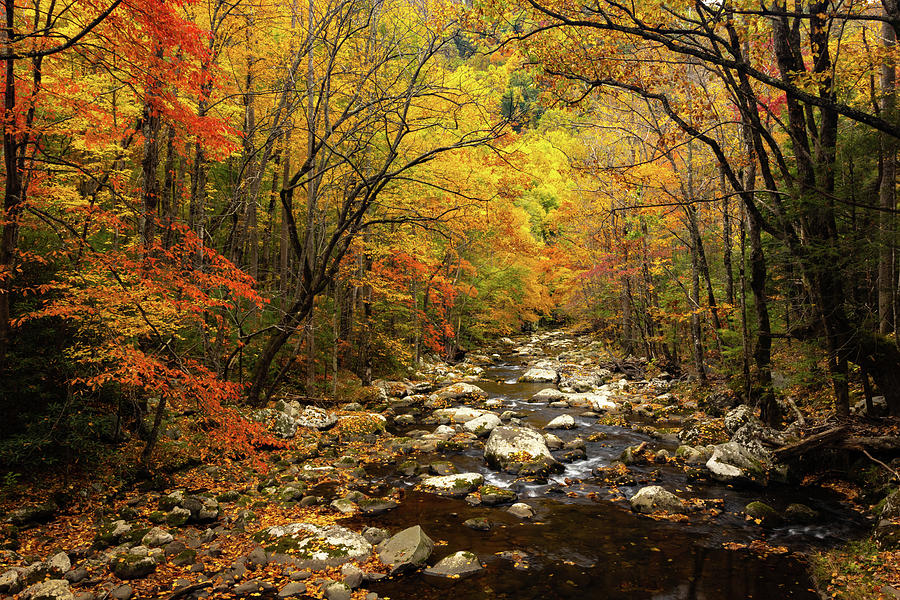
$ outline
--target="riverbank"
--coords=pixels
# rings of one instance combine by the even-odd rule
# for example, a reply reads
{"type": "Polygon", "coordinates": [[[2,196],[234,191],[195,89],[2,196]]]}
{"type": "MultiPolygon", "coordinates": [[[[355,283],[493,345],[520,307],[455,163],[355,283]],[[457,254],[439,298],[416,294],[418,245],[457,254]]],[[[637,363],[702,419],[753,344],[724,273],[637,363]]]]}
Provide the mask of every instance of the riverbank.
{"type": "MultiPolygon", "coordinates": [[[[192,436],[203,433],[187,414],[167,422],[159,468],[153,478],[138,479],[100,464],[89,481],[47,480],[5,492],[1,592],[36,599],[240,597],[425,598],[445,595],[449,585],[458,598],[481,598],[488,588],[496,598],[564,598],[588,595],[637,599],[659,594],[724,598],[817,598],[806,557],[815,554],[821,590],[841,593],[841,573],[825,582],[826,552],[862,537],[872,527],[864,498],[828,478],[805,484],[774,458],[773,449],[799,439],[800,429],[768,430],[746,408],[695,400],[671,374],[653,372],[638,361],[616,361],[591,339],[555,332],[502,343],[457,365],[429,364],[408,381],[382,382],[335,409],[309,408],[289,398],[253,414],[284,440],[284,447],[261,450],[256,461],[184,455],[192,436]]],[[[880,585],[894,582],[888,568],[880,585]]]]}

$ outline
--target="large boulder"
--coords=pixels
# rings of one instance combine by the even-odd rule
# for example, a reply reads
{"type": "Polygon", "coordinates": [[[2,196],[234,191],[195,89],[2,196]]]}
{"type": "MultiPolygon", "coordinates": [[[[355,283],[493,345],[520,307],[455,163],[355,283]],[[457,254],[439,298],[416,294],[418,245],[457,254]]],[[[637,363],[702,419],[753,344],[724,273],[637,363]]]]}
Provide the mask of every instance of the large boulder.
{"type": "Polygon", "coordinates": [[[742,404],[728,411],[724,419],[724,425],[727,432],[732,435],[748,423],[762,424],[756,416],[754,409],[747,405],[742,404]]]}
{"type": "Polygon", "coordinates": [[[532,367],[525,372],[518,380],[519,382],[532,383],[555,383],[558,379],[558,373],[554,370],[546,368],[532,367]]]}
{"type": "Polygon", "coordinates": [[[555,388],[546,388],[541,390],[532,396],[531,400],[537,402],[553,402],[563,400],[567,394],[555,388]]]}
{"type": "Polygon", "coordinates": [[[767,480],[767,473],[771,466],[770,456],[765,451],[755,451],[735,442],[716,445],[712,455],[706,463],[707,468],[713,478],[720,482],[734,484],[750,483],[765,484],[767,480]]]}
{"type": "Polygon", "coordinates": [[[478,436],[487,435],[494,429],[501,424],[501,419],[495,413],[485,413],[485,414],[465,422],[463,426],[465,430],[478,436]]]}
{"type": "Polygon", "coordinates": [[[294,419],[298,427],[309,428],[323,430],[330,428],[337,422],[337,416],[323,409],[311,406],[307,406],[294,419]]]}
{"type": "Polygon", "coordinates": [[[318,569],[339,566],[351,561],[365,561],[372,552],[372,545],[360,534],[339,526],[322,526],[306,523],[294,523],[286,525],[269,527],[257,533],[253,538],[266,545],[266,550],[272,552],[289,553],[294,557],[296,566],[300,569],[318,569]]]}
{"type": "Polygon", "coordinates": [[[422,480],[421,484],[424,490],[433,493],[454,497],[462,497],[475,490],[484,483],[484,477],[478,473],[462,473],[441,476],[429,477],[422,480]]]}
{"type": "Polygon", "coordinates": [[[472,574],[483,569],[483,566],[478,558],[474,553],[467,551],[459,551],[448,556],[442,559],[433,567],[424,570],[424,574],[443,577],[459,577],[472,574]]]}
{"type": "Polygon", "coordinates": [[[282,438],[287,439],[293,438],[296,434],[297,424],[289,415],[281,411],[265,408],[254,411],[251,416],[254,421],[265,424],[270,431],[275,435],[282,438]]]}
{"type": "Polygon", "coordinates": [[[574,392],[578,393],[591,391],[593,389],[602,385],[612,378],[612,372],[606,369],[598,369],[595,371],[577,371],[571,374],[560,376],[559,389],[565,392],[574,392]]]}
{"type": "Polygon", "coordinates": [[[118,554],[110,561],[110,568],[115,575],[121,579],[135,579],[145,577],[156,570],[156,568],[164,559],[164,554],[162,549],[149,549],[145,546],[137,546],[123,553],[118,554]]]}
{"type": "Polygon", "coordinates": [[[421,566],[427,560],[434,548],[434,543],[424,532],[420,526],[416,525],[399,532],[381,544],[378,549],[378,557],[385,564],[390,566],[393,572],[407,568],[421,566]]]}
{"type": "Polygon", "coordinates": [[[488,463],[494,468],[498,469],[519,471],[523,465],[533,464],[542,465],[548,470],[560,470],[561,466],[552,456],[541,433],[533,429],[513,426],[502,426],[494,429],[485,445],[484,456],[488,463]]]}
{"type": "Polygon", "coordinates": [[[455,400],[465,398],[482,398],[486,397],[485,392],[479,387],[475,385],[461,382],[445,387],[437,392],[437,396],[442,399],[449,400],[455,400]]]}
{"type": "Polygon", "coordinates": [[[659,486],[648,486],[640,489],[629,501],[632,510],[642,513],[650,513],[662,511],[672,513],[681,513],[685,511],[685,506],[682,500],[670,492],[659,486]]]}

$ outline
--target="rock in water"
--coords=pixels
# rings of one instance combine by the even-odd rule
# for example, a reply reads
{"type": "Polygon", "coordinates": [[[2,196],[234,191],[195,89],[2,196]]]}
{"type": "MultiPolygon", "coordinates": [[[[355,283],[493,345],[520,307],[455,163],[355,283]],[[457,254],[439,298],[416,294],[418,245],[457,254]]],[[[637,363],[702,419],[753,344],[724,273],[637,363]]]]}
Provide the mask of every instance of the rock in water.
{"type": "Polygon", "coordinates": [[[571,429],[575,427],[575,423],[574,418],[570,415],[559,415],[545,425],[544,429],[571,429]]]}
{"type": "Polygon", "coordinates": [[[744,513],[760,522],[763,526],[774,526],[780,524],[783,520],[780,514],[774,508],[763,502],[757,500],[746,505],[744,513]]]}
{"type": "Polygon", "coordinates": [[[406,529],[396,534],[387,540],[379,547],[378,552],[379,559],[384,563],[392,567],[392,572],[411,566],[420,566],[427,560],[434,548],[434,543],[424,532],[421,527],[417,525],[406,529]]]}
{"type": "Polygon", "coordinates": [[[474,553],[467,551],[459,551],[440,560],[434,567],[424,570],[424,574],[445,577],[462,576],[471,574],[480,571],[483,567],[478,557],[474,553]]]}
{"type": "Polygon", "coordinates": [[[766,456],[762,453],[753,451],[735,442],[729,442],[716,446],[712,455],[706,463],[707,468],[714,479],[724,483],[747,483],[751,482],[762,484],[766,483],[766,471],[770,465],[766,456]]]}
{"type": "Polygon", "coordinates": [[[437,396],[442,399],[453,400],[464,398],[482,398],[486,396],[485,392],[479,387],[475,385],[467,383],[457,383],[441,389],[437,392],[437,396]]]}
{"type": "Polygon", "coordinates": [[[483,483],[484,479],[482,475],[478,473],[463,473],[442,476],[430,477],[423,479],[421,483],[423,490],[434,493],[454,497],[462,497],[478,488],[483,483]]]}
{"type": "Polygon", "coordinates": [[[530,505],[521,502],[512,504],[506,511],[522,519],[530,519],[534,517],[534,511],[530,505]]]}
{"type": "Polygon", "coordinates": [[[552,402],[564,399],[566,395],[565,393],[555,388],[545,388],[532,396],[532,401],[537,402],[552,402]]]}
{"type": "Polygon", "coordinates": [[[661,511],[676,513],[681,513],[685,511],[685,507],[681,499],[666,490],[660,486],[648,486],[639,490],[629,501],[633,510],[642,513],[649,513],[661,511]]]}
{"type": "Polygon", "coordinates": [[[559,378],[558,373],[554,370],[534,367],[529,369],[518,379],[519,382],[532,383],[555,383],[559,378]]]}
{"type": "Polygon", "coordinates": [[[542,435],[537,431],[526,427],[502,426],[493,430],[485,446],[484,455],[487,461],[492,467],[500,469],[508,469],[515,464],[537,463],[543,465],[548,471],[560,469],[560,465],[552,456],[542,435]]]}
{"type": "Polygon", "coordinates": [[[501,419],[496,415],[492,413],[486,413],[481,416],[464,423],[463,428],[467,431],[476,435],[481,436],[489,434],[494,429],[501,424],[501,419]]]}

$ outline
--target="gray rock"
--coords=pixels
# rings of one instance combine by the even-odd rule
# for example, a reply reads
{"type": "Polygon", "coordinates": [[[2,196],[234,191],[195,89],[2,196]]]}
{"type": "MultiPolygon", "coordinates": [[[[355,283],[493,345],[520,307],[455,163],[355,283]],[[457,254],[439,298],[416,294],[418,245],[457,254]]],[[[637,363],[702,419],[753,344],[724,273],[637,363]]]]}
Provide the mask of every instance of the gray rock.
{"type": "Polygon", "coordinates": [[[41,505],[24,507],[11,511],[7,516],[6,521],[18,527],[28,527],[36,524],[48,522],[54,518],[58,510],[58,506],[53,502],[49,502],[41,505]]]}
{"type": "Polygon", "coordinates": [[[286,525],[266,528],[254,536],[260,542],[270,541],[289,548],[295,559],[295,565],[300,569],[313,568],[321,569],[327,566],[338,566],[351,561],[365,561],[372,552],[372,546],[363,536],[348,529],[338,526],[322,527],[306,523],[294,523],[286,525]]]}
{"type": "Polygon", "coordinates": [[[70,590],[68,581],[60,579],[53,579],[30,586],[22,594],[23,600],[74,600],[74,593],[70,590]]]}
{"type": "Polygon", "coordinates": [[[483,398],[487,395],[481,388],[475,385],[467,383],[457,383],[446,387],[438,391],[437,395],[440,399],[451,400],[455,400],[463,398],[483,398]]]}
{"type": "Polygon", "coordinates": [[[165,522],[171,526],[181,526],[186,524],[191,517],[191,513],[188,509],[176,506],[167,513],[165,517],[165,522]]]}
{"type": "Polygon", "coordinates": [[[519,382],[536,383],[554,383],[559,379],[559,375],[555,370],[544,368],[532,367],[525,372],[518,380],[519,382]]]}
{"type": "Polygon", "coordinates": [[[431,477],[426,478],[421,481],[421,485],[424,490],[432,493],[454,497],[462,497],[478,488],[484,481],[483,475],[476,473],[462,473],[450,475],[431,477]]]}
{"type": "Polygon", "coordinates": [[[562,439],[555,435],[551,433],[545,433],[544,436],[545,442],[550,450],[557,450],[563,448],[565,444],[562,439]]]}
{"type": "Polygon", "coordinates": [[[247,564],[252,568],[265,567],[269,562],[269,557],[265,550],[261,547],[255,547],[247,556],[247,564]]]}
{"type": "Polygon", "coordinates": [[[141,540],[142,544],[149,547],[159,547],[164,546],[170,543],[174,540],[174,536],[166,531],[158,527],[155,527],[145,534],[141,540]]]}
{"type": "Polygon", "coordinates": [[[465,521],[464,521],[463,525],[471,529],[479,531],[489,531],[492,527],[492,523],[488,519],[481,517],[477,518],[471,518],[465,521]]]}
{"type": "Polygon", "coordinates": [[[735,442],[716,445],[712,455],[706,463],[707,468],[714,479],[724,483],[752,483],[765,484],[767,477],[767,470],[771,465],[769,457],[762,450],[756,451],[751,450],[735,442]]]}
{"type": "Polygon", "coordinates": [[[661,511],[673,513],[680,513],[685,512],[685,507],[681,499],[666,490],[660,486],[648,486],[641,489],[629,500],[632,510],[642,513],[651,513],[661,511]]]}
{"type": "Polygon", "coordinates": [[[20,572],[15,569],[10,569],[0,574],[0,593],[9,594],[17,594],[21,589],[23,584],[21,578],[20,572]]]}
{"type": "Polygon", "coordinates": [[[129,600],[133,595],[133,588],[127,584],[122,585],[118,586],[109,592],[110,597],[116,600],[129,600]]]}
{"type": "Polygon", "coordinates": [[[51,575],[58,577],[62,576],[70,570],[72,565],[69,556],[64,552],[59,552],[50,558],[47,562],[47,566],[51,575]]]}
{"type": "Polygon", "coordinates": [[[511,514],[520,518],[525,519],[530,519],[534,517],[534,511],[530,505],[523,503],[514,503],[506,510],[511,514]]]}
{"type": "Polygon", "coordinates": [[[250,417],[255,421],[266,425],[272,433],[281,438],[288,439],[295,437],[298,424],[288,415],[281,411],[265,408],[254,411],[250,417]]]}
{"type": "Polygon", "coordinates": [[[574,418],[570,415],[559,415],[553,419],[544,426],[544,429],[571,429],[575,427],[575,423],[574,418]]]}
{"type": "Polygon", "coordinates": [[[326,600],[351,600],[352,594],[352,590],[347,585],[342,582],[335,582],[325,587],[324,592],[326,600]]]}
{"type": "Polygon", "coordinates": [[[455,474],[459,473],[457,469],[450,461],[434,461],[429,466],[429,470],[435,475],[442,476],[455,474]]]}
{"type": "Polygon", "coordinates": [[[535,402],[548,402],[546,403],[555,402],[561,400],[565,397],[565,393],[555,388],[545,388],[532,396],[531,400],[535,402]]]}
{"type": "Polygon", "coordinates": [[[758,521],[765,526],[774,526],[780,524],[783,520],[781,515],[773,508],[764,502],[758,501],[754,501],[745,506],[745,514],[758,521]]]}
{"type": "Polygon", "coordinates": [[[724,419],[724,425],[727,432],[733,435],[735,432],[746,424],[752,422],[761,424],[755,413],[754,409],[744,404],[742,404],[728,411],[724,419]]]}
{"type": "Polygon", "coordinates": [[[442,559],[433,567],[424,570],[424,574],[443,577],[458,577],[473,574],[483,569],[483,565],[474,553],[467,551],[459,551],[442,559]]]}
{"type": "Polygon", "coordinates": [[[307,406],[294,419],[298,427],[312,428],[321,430],[328,429],[338,421],[335,415],[317,407],[307,406]]]}
{"type": "Polygon", "coordinates": [[[399,505],[395,501],[388,498],[374,498],[372,499],[364,499],[358,502],[358,506],[363,514],[375,516],[382,514],[397,507],[399,505]]]}
{"type": "Polygon", "coordinates": [[[254,579],[235,586],[233,589],[234,594],[242,597],[255,596],[265,593],[274,591],[274,585],[268,582],[254,579]]]}
{"type": "Polygon", "coordinates": [[[421,527],[417,525],[406,529],[396,534],[379,546],[378,555],[382,562],[391,566],[393,572],[408,565],[417,566],[423,564],[431,554],[435,544],[424,532],[421,527]]]}
{"type": "Polygon", "coordinates": [[[330,504],[330,506],[339,512],[343,514],[351,514],[355,512],[357,508],[355,504],[350,500],[346,498],[338,498],[340,499],[333,500],[330,504]]]}
{"type": "Polygon", "coordinates": [[[95,543],[102,547],[117,545],[125,536],[131,532],[132,526],[124,520],[115,520],[117,521],[107,522],[100,525],[95,535],[95,543]]]}
{"type": "Polygon", "coordinates": [[[354,589],[360,586],[363,582],[364,574],[362,570],[357,566],[353,564],[346,564],[341,567],[342,580],[349,588],[354,589]]]}
{"type": "Polygon", "coordinates": [[[786,508],[784,513],[785,519],[791,522],[803,524],[812,524],[819,520],[820,516],[818,512],[806,505],[798,503],[792,503],[786,508]]]}
{"type": "Polygon", "coordinates": [[[138,554],[127,553],[117,555],[110,563],[110,568],[115,575],[121,579],[135,579],[145,577],[156,570],[157,565],[157,561],[154,557],[147,555],[142,556],[138,554]]]}
{"type": "Polygon", "coordinates": [[[494,428],[485,446],[484,455],[488,463],[494,468],[507,469],[514,463],[533,462],[539,462],[544,464],[550,469],[558,468],[558,464],[552,456],[542,435],[537,431],[526,427],[506,426],[494,428]]]}
{"type": "Polygon", "coordinates": [[[494,429],[501,424],[501,419],[493,413],[487,413],[482,415],[464,423],[463,428],[467,431],[480,437],[487,435],[494,429]]]}
{"type": "Polygon", "coordinates": [[[82,581],[87,577],[89,573],[85,567],[78,567],[67,572],[63,577],[65,579],[71,584],[76,584],[82,581]]]}
{"type": "Polygon", "coordinates": [[[279,598],[290,598],[305,595],[307,589],[306,584],[299,581],[291,581],[280,590],[278,594],[279,598]]]}
{"type": "Polygon", "coordinates": [[[363,537],[373,545],[377,545],[391,537],[388,531],[384,529],[375,527],[369,527],[362,531],[363,537]]]}
{"type": "Polygon", "coordinates": [[[491,485],[485,485],[478,489],[480,496],[481,504],[492,506],[513,502],[517,499],[517,495],[514,491],[491,485]]]}

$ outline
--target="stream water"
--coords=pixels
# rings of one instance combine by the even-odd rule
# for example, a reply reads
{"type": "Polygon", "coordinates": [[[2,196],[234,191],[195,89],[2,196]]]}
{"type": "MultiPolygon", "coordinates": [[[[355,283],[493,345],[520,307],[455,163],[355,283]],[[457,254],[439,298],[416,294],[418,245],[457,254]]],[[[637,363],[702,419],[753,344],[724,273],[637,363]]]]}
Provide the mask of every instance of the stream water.
{"type": "Polygon", "coordinates": [[[528,400],[547,384],[516,383],[525,368],[511,360],[486,370],[478,386],[504,403],[497,411],[513,410],[523,414],[525,420],[540,428],[559,414],[571,414],[578,424],[574,430],[553,432],[565,440],[602,433],[602,440],[587,443],[587,458],[570,464],[547,485],[525,485],[486,466],[480,449],[421,457],[420,462],[449,459],[462,472],[481,472],[488,483],[513,489],[536,511],[533,521],[523,521],[500,507],[469,506],[466,502],[413,490],[415,478],[388,477],[381,485],[405,489],[405,497],[399,508],[375,518],[374,524],[395,531],[418,523],[437,544],[432,558],[438,559],[459,549],[475,552],[487,567],[478,574],[459,580],[445,580],[420,574],[385,581],[371,587],[383,597],[428,599],[452,596],[454,600],[483,599],[562,599],[566,598],[739,600],[744,599],[817,598],[799,551],[845,541],[861,528],[862,519],[823,490],[787,487],[750,490],[688,482],[681,468],[656,465],[633,470],[639,484],[618,488],[628,498],[654,474],[658,484],[684,498],[722,499],[718,517],[694,513],[688,522],[659,521],[633,513],[621,495],[616,498],[590,474],[593,468],[610,465],[627,446],[649,441],[655,447],[674,448],[630,429],[597,424],[597,419],[579,416],[583,409],[557,409],[528,400]],[[780,510],[792,502],[801,502],[817,510],[823,517],[820,524],[764,530],[741,515],[744,505],[760,499],[780,510]],[[787,546],[791,552],[763,557],[744,549],[727,549],[725,543],[745,544],[762,537],[771,545],[787,546]],[[485,517],[495,524],[489,531],[473,531],[462,524],[471,517],[485,517]]]}

